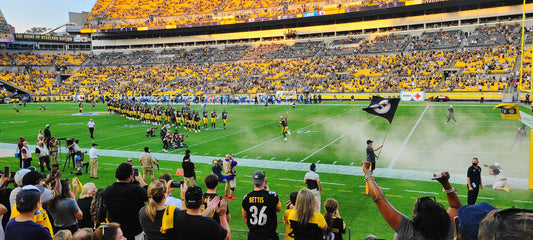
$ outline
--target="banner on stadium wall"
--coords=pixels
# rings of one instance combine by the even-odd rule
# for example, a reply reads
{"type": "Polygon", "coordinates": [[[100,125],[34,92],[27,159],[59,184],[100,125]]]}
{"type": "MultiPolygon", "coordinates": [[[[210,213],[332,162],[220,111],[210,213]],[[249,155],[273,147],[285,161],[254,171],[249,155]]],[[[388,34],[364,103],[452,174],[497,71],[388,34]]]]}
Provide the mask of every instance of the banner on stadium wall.
{"type": "Polygon", "coordinates": [[[294,96],[292,97],[296,96],[296,91],[276,91],[276,97],[280,97],[285,96],[287,97],[294,96]]]}
{"type": "Polygon", "coordinates": [[[402,90],[400,94],[400,97],[401,101],[425,101],[425,93],[424,91],[420,91],[410,92],[402,90]]]}

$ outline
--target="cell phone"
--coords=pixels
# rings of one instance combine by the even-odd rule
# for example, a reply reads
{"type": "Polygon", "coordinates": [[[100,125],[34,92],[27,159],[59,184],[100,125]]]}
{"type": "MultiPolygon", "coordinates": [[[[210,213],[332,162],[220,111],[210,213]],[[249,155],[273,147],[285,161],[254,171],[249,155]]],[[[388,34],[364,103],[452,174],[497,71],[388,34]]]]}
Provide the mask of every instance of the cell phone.
{"type": "Polygon", "coordinates": [[[134,177],[140,176],[139,175],[139,169],[135,168],[133,169],[134,171],[134,177]]]}
{"type": "MultiPolygon", "coordinates": [[[[9,166],[5,166],[4,169],[4,174],[7,175],[10,174],[10,167],[9,166]]],[[[8,176],[4,176],[6,177],[8,176]]]]}
{"type": "Polygon", "coordinates": [[[14,177],[16,173],[17,172],[10,172],[10,179],[14,179],[14,177]]]}
{"type": "Polygon", "coordinates": [[[185,181],[173,181],[171,185],[172,188],[180,188],[181,186],[184,182],[185,181]]]}
{"type": "Polygon", "coordinates": [[[51,173],[51,177],[54,178],[57,173],[58,169],[52,169],[51,173]]]}

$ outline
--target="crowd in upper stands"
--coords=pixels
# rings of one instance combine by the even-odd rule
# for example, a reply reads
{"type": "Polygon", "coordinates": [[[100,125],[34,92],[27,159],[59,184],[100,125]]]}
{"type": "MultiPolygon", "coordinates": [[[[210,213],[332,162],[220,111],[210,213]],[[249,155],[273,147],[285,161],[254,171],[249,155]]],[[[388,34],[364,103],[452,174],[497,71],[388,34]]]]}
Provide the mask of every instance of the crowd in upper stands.
{"type": "Polygon", "coordinates": [[[386,4],[393,6],[407,1],[403,0],[371,0],[357,1],[335,0],[298,0],[289,2],[276,0],[227,0],[205,1],[179,0],[158,0],[154,1],[142,0],[122,0],[118,1],[100,0],[94,6],[88,19],[88,24],[84,27],[95,29],[127,28],[132,27],[154,27],[172,25],[199,24],[224,21],[228,23],[245,23],[248,18],[268,18],[286,15],[300,15],[304,13],[322,11],[329,14],[344,13],[347,7],[369,7],[382,6],[386,4]]]}
{"type": "MultiPolygon", "coordinates": [[[[281,43],[262,44],[255,46],[240,44],[221,47],[207,47],[166,49],[160,52],[144,50],[129,53],[113,52],[98,54],[62,54],[4,53],[0,55],[0,66],[27,66],[17,71],[0,72],[1,79],[38,95],[69,95],[84,94],[88,96],[111,95],[139,96],[156,95],[172,96],[182,94],[189,95],[212,94],[249,94],[272,93],[276,91],[307,91],[315,93],[372,92],[427,91],[500,91],[516,85],[520,39],[519,24],[509,24],[481,25],[472,33],[459,30],[425,32],[419,37],[409,35],[387,34],[366,40],[350,36],[329,42],[317,40],[298,41],[289,44],[281,43]],[[55,71],[36,69],[43,66],[64,66],[55,71]],[[58,75],[72,76],[62,82],[58,82],[58,75]],[[71,70],[71,66],[80,66],[80,70],[71,70]]],[[[531,65],[531,50],[526,50],[524,63],[526,76],[531,72],[527,67],[531,65]]]]}

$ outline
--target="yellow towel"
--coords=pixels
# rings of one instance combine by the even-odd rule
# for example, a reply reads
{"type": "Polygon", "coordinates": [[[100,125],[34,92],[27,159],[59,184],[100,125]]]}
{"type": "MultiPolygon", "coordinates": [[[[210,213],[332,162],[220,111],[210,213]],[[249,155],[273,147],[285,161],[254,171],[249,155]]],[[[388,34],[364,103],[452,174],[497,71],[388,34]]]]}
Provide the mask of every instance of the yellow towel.
{"type": "Polygon", "coordinates": [[[167,230],[173,228],[174,214],[176,207],[177,206],[174,206],[170,205],[166,207],[165,210],[162,220],[162,224],[161,229],[160,228],[161,233],[166,234],[167,230]]]}

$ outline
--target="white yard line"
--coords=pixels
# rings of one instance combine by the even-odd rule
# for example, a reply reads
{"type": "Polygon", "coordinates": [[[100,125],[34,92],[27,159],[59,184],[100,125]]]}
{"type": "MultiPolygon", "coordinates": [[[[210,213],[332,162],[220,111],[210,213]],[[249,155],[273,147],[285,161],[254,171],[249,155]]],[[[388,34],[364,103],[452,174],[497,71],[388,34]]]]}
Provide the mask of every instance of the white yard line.
{"type": "MultiPolygon", "coordinates": [[[[299,161],[302,162],[303,162],[313,156],[327,147],[341,139],[347,135],[352,133],[352,131],[349,131],[339,137],[335,139],[321,148],[317,150],[311,154],[307,156],[301,160],[299,161]]],[[[376,118],[377,118],[377,116],[373,118],[360,125],[355,128],[351,129],[353,130],[357,128],[363,127],[364,126],[376,118]]]]}
{"type": "Polygon", "coordinates": [[[413,190],[405,190],[403,191],[415,193],[419,193],[430,194],[437,195],[440,193],[432,192],[419,191],[413,190]]]}
{"type": "Polygon", "coordinates": [[[397,151],[395,156],[393,160],[389,165],[387,168],[390,169],[392,169],[398,160],[402,151],[403,151],[407,143],[414,132],[416,128],[422,119],[429,107],[429,105],[426,105],[426,107],[413,127],[409,133],[407,137],[402,144],[399,150],[397,151]]]}
{"type": "MultiPolygon", "coordinates": [[[[294,132],[295,132],[311,127],[320,123],[334,119],[338,117],[347,113],[349,112],[347,111],[337,115],[330,118],[325,119],[311,124],[298,129],[293,131],[294,132]]],[[[282,138],[282,136],[277,136],[279,137],[274,138],[258,144],[254,146],[248,148],[234,154],[235,155],[237,155],[248,151],[275,140],[282,138]]]]}

